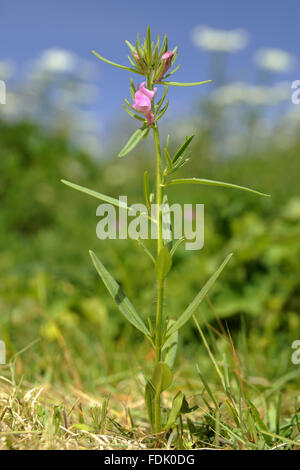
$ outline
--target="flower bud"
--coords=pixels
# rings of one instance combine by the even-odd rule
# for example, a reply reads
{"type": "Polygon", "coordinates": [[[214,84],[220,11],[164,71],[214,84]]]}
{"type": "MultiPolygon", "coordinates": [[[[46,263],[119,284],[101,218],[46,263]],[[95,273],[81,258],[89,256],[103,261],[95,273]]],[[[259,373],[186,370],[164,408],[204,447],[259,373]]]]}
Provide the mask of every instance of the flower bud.
{"type": "Polygon", "coordinates": [[[161,63],[164,63],[164,66],[162,71],[157,81],[161,81],[161,80],[165,74],[170,68],[172,64],[172,61],[174,54],[172,50],[169,50],[162,55],[161,59],[161,63]]]}

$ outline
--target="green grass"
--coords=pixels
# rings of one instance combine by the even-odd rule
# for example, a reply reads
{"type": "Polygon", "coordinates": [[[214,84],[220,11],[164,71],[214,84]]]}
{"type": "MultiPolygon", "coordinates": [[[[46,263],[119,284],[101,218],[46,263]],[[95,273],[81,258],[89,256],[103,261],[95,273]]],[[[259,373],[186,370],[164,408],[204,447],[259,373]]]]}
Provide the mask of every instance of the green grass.
{"type": "MultiPolygon", "coordinates": [[[[84,382],[68,344],[60,339],[61,367],[66,363],[62,380],[51,384],[43,377],[36,377],[35,383],[28,383],[23,373],[25,356],[32,353],[37,343],[30,345],[14,357],[10,363],[0,368],[0,448],[7,449],[197,449],[203,448],[233,450],[249,449],[253,450],[298,449],[300,445],[300,407],[297,383],[300,377],[300,370],[296,367],[273,380],[268,380],[265,376],[251,375],[246,371],[253,368],[247,361],[245,350],[245,338],[236,339],[240,347],[235,346],[229,331],[218,319],[215,326],[207,325],[202,327],[194,316],[199,342],[199,353],[196,357],[196,363],[181,354],[171,393],[164,393],[163,402],[165,409],[171,408],[172,395],[183,389],[187,397],[187,406],[172,429],[158,435],[151,435],[143,401],[143,387],[144,381],[141,366],[101,377],[97,382],[96,391],[90,393],[88,383],[84,382]],[[186,359],[191,361],[187,367],[186,359]]],[[[265,360],[263,367],[265,374],[274,372],[265,360]]],[[[151,350],[146,359],[151,360],[151,350]]],[[[130,353],[123,360],[129,360],[130,353]]],[[[211,300],[207,299],[212,308],[211,300]]]]}

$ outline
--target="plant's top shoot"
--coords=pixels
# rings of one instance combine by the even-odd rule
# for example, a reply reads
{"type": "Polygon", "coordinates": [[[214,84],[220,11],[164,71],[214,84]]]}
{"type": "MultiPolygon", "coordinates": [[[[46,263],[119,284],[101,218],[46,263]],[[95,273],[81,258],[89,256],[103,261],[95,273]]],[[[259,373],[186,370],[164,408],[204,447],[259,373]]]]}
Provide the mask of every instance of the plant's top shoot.
{"type": "Polygon", "coordinates": [[[128,57],[131,67],[118,64],[103,57],[95,51],[92,51],[99,59],[114,66],[145,77],[136,87],[132,79],[130,79],[130,92],[133,103],[132,104],[125,98],[124,110],[132,117],[144,123],[141,129],[134,137],[133,141],[129,141],[130,146],[122,150],[119,156],[123,156],[131,150],[143,136],[145,138],[149,131],[149,127],[154,125],[164,114],[168,108],[169,102],[166,98],[168,86],[195,86],[204,84],[210,82],[211,80],[199,82],[185,83],[165,81],[179,69],[180,64],[170,71],[175,63],[178,53],[177,46],[173,50],[169,49],[167,36],[165,35],[162,43],[158,34],[156,45],[152,40],[149,26],[147,32],[147,36],[141,42],[138,34],[135,46],[128,41],[125,41],[129,48],[131,53],[128,57]],[[157,87],[154,85],[163,85],[164,89],[162,97],[154,104],[154,99],[157,94],[157,87]]]}

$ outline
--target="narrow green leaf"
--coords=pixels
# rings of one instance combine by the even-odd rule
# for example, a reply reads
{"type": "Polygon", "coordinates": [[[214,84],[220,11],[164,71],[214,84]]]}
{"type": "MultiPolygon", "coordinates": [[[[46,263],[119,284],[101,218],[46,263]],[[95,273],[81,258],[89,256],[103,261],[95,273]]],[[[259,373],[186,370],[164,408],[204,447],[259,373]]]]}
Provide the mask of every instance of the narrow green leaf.
{"type": "Polygon", "coordinates": [[[127,40],[125,40],[125,42],[129,48],[133,56],[134,53],[136,53],[136,50],[134,46],[127,40]]]}
{"type": "Polygon", "coordinates": [[[136,90],[133,79],[130,76],[130,90],[132,101],[134,101],[135,100],[135,96],[136,90]]]}
{"type": "Polygon", "coordinates": [[[212,186],[217,186],[230,188],[243,190],[246,191],[262,196],[266,197],[270,197],[270,195],[245,187],[234,184],[223,182],[206,179],[198,178],[183,178],[179,179],[175,179],[168,182],[163,186],[169,186],[175,184],[200,184],[212,186]]]}
{"type": "Polygon", "coordinates": [[[179,391],[175,396],[173,399],[172,403],[172,407],[170,411],[167,423],[165,427],[165,431],[171,428],[175,423],[178,416],[179,416],[183,401],[184,395],[182,391],[179,391]]]}
{"type": "Polygon", "coordinates": [[[172,247],[170,251],[171,256],[173,256],[175,253],[177,249],[185,239],[185,237],[183,237],[177,240],[176,241],[172,247]]]}
{"type": "Polygon", "coordinates": [[[159,55],[159,59],[161,59],[162,55],[168,50],[168,39],[166,33],[165,36],[164,36],[161,48],[159,55]]]}
{"type": "Polygon", "coordinates": [[[141,74],[141,73],[134,69],[129,67],[118,64],[107,59],[102,56],[95,51],[93,50],[92,49],[92,53],[98,58],[104,62],[116,67],[122,69],[135,73],[142,75],[141,74]]]}
{"type": "Polygon", "coordinates": [[[156,73],[153,78],[153,82],[156,83],[160,84],[163,82],[159,81],[158,82],[159,77],[161,77],[164,67],[164,62],[162,61],[159,66],[156,72],[156,73]]]}
{"type": "Polygon", "coordinates": [[[155,113],[157,114],[159,111],[164,101],[168,91],[168,86],[166,86],[165,85],[164,90],[162,97],[158,101],[155,107],[155,113]]]}
{"type": "Polygon", "coordinates": [[[162,81],[158,82],[158,84],[162,84],[170,86],[188,87],[196,86],[205,84],[210,82],[213,80],[205,80],[207,81],[197,82],[188,83],[176,82],[162,81]]]}
{"type": "Polygon", "coordinates": [[[166,245],[160,250],[156,263],[156,276],[158,280],[162,280],[166,277],[170,270],[172,265],[172,258],[170,254],[166,245]]]}
{"type": "Polygon", "coordinates": [[[162,362],[158,362],[153,373],[152,379],[152,383],[154,387],[157,394],[159,394],[163,391],[167,389],[171,384],[173,379],[173,376],[171,371],[168,365],[162,362]]]}
{"type": "Polygon", "coordinates": [[[145,388],[145,402],[149,420],[151,427],[152,431],[154,431],[155,421],[155,413],[154,409],[155,397],[155,390],[151,383],[151,382],[146,379],[147,381],[145,388]]]}
{"type": "Polygon", "coordinates": [[[137,64],[136,63],[136,61],[135,63],[129,55],[127,55],[129,61],[134,68],[137,64]]]}
{"type": "Polygon", "coordinates": [[[214,274],[210,278],[194,299],[168,332],[168,335],[171,335],[181,328],[190,318],[198,307],[204,298],[219,276],[232,256],[231,252],[226,258],[214,274]]]}
{"type": "Polygon", "coordinates": [[[147,337],[151,336],[148,329],[139,315],[129,300],[121,289],[119,285],[106,269],[94,253],[91,251],[89,251],[93,263],[99,275],[112,297],[115,301],[120,311],[127,320],[147,337]]]}
{"type": "Polygon", "coordinates": [[[74,189],[89,195],[93,197],[113,205],[119,207],[128,211],[130,210],[130,207],[124,202],[123,202],[111,197],[95,191],[76,184],[62,179],[61,182],[66,185],[74,189]]]}
{"type": "Polygon", "coordinates": [[[138,143],[148,131],[148,127],[143,126],[139,129],[137,129],[120,152],[118,156],[121,158],[122,157],[129,153],[138,143]]]}
{"type": "Polygon", "coordinates": [[[167,100],[166,104],[159,114],[157,115],[156,116],[154,121],[156,122],[164,115],[168,108],[169,104],[169,100],[167,100]]]}
{"type": "Polygon", "coordinates": [[[148,25],[147,32],[147,52],[148,64],[151,65],[152,59],[152,49],[151,32],[150,28],[148,25]]]}
{"type": "Polygon", "coordinates": [[[169,151],[167,148],[165,148],[163,149],[167,164],[167,171],[168,169],[167,174],[172,168],[172,162],[169,151]]]}
{"type": "MultiPolygon", "coordinates": [[[[171,369],[173,368],[176,357],[177,350],[178,346],[178,331],[177,331],[172,335],[170,336],[164,344],[162,350],[164,354],[164,361],[169,367],[171,369]]],[[[168,323],[168,328],[170,328],[175,322],[174,320],[170,320],[168,323]]]]}
{"type": "Polygon", "coordinates": [[[139,34],[137,34],[136,46],[136,50],[139,57],[141,66],[143,65],[143,59],[144,61],[143,52],[140,45],[139,34]]]}
{"type": "Polygon", "coordinates": [[[188,139],[187,137],[185,141],[182,145],[177,151],[172,160],[173,164],[177,161],[187,148],[193,139],[194,137],[194,135],[191,135],[188,139]]]}
{"type": "MultiPolygon", "coordinates": [[[[65,180],[61,180],[62,183],[74,189],[84,193],[91,196],[95,198],[111,204],[120,208],[127,210],[130,214],[131,208],[124,202],[103,194],[76,184],[65,180]]],[[[148,215],[150,214],[145,213],[141,213],[141,215],[156,223],[157,222],[148,215]]],[[[135,215],[135,210],[134,213],[135,215]]]]}
{"type": "Polygon", "coordinates": [[[123,104],[123,107],[126,112],[132,117],[142,122],[146,121],[144,120],[146,119],[144,119],[140,116],[136,114],[130,109],[127,108],[125,104],[123,104]]]}
{"type": "Polygon", "coordinates": [[[174,74],[174,73],[178,71],[178,70],[181,66],[181,64],[179,64],[176,68],[166,75],[165,74],[164,78],[167,78],[174,74]]]}
{"type": "Polygon", "coordinates": [[[149,186],[149,174],[147,170],[144,173],[144,196],[145,200],[149,213],[151,213],[150,195],[149,186]]]}
{"type": "Polygon", "coordinates": [[[141,240],[141,239],[138,238],[136,241],[137,241],[138,245],[142,247],[145,252],[149,257],[154,264],[154,265],[156,264],[156,260],[155,259],[149,250],[146,246],[141,240]]]}

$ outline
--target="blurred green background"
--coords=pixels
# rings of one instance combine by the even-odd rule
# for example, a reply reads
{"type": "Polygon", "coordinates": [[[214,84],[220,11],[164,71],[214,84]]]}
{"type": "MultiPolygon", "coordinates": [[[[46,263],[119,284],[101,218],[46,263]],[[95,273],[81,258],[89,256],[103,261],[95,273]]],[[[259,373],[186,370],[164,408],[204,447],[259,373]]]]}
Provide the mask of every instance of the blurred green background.
{"type": "MultiPolygon", "coordinates": [[[[86,82],[77,70],[68,70],[68,52],[56,50],[46,54],[24,81],[7,89],[7,105],[0,105],[0,337],[6,342],[8,362],[18,353],[17,372],[31,382],[71,382],[95,393],[102,384],[113,385],[140,368],[146,360],[151,363],[152,353],[136,331],[123,320],[91,265],[87,250],[93,249],[114,275],[144,318],[155,315],[155,281],[150,262],[136,242],[129,240],[96,240],[97,201],[63,186],[59,180],[63,178],[112,196],[127,195],[130,203],[143,201],[142,174],[149,167],[152,185],[154,181],[154,161],[152,143],[150,137],[125,158],[119,161],[117,154],[136,124],[120,113],[102,141],[89,133],[90,129],[83,115],[80,101],[86,82]],[[29,103],[30,113],[21,112],[29,103]]],[[[231,190],[191,186],[171,188],[168,192],[170,202],[205,203],[205,246],[200,252],[185,251],[183,245],[178,249],[168,283],[165,309],[169,316],[178,317],[227,253],[233,251],[235,256],[210,294],[213,308],[204,301],[199,310],[201,322],[217,326],[216,315],[228,325],[248,377],[259,377],[258,383],[272,382],[283,376],[293,385],[298,367],[291,363],[291,343],[300,337],[300,197],[299,192],[300,110],[290,102],[291,84],[277,81],[276,74],[289,68],[293,58],[284,51],[265,50],[257,64],[257,84],[229,81],[224,76],[225,63],[232,51],[221,49],[231,33],[205,29],[194,33],[198,44],[208,56],[210,67],[202,78],[213,78],[214,85],[205,85],[194,99],[193,107],[184,114],[165,119],[162,129],[162,140],[171,133],[171,147],[175,150],[187,135],[194,134],[191,160],[179,175],[217,179],[251,187],[272,195],[271,199],[231,190]],[[204,39],[208,33],[216,38],[214,49],[206,48],[204,39]]],[[[182,332],[177,362],[180,369],[194,375],[196,362],[208,374],[214,374],[191,321],[182,332]]],[[[9,74],[8,63],[2,62],[2,75],[9,74]]],[[[220,338],[216,343],[222,352],[224,344],[220,338]]],[[[234,33],[237,44],[243,39],[238,33],[234,33]]]]}

